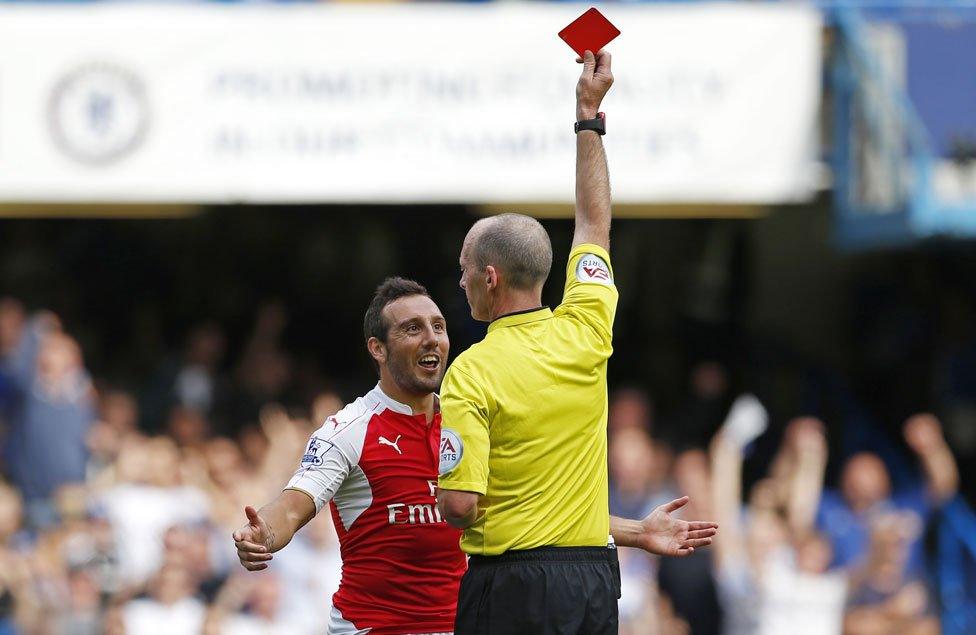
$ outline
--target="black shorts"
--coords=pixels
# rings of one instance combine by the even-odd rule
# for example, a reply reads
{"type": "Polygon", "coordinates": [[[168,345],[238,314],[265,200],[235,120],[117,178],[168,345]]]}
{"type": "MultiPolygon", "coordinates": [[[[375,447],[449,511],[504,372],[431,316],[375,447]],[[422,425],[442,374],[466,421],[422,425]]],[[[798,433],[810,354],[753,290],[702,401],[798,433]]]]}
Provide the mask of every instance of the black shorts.
{"type": "Polygon", "coordinates": [[[460,586],[454,635],[615,635],[618,631],[618,600],[620,596],[620,576],[616,549],[600,547],[545,547],[522,551],[510,551],[498,556],[472,556],[460,586]]]}

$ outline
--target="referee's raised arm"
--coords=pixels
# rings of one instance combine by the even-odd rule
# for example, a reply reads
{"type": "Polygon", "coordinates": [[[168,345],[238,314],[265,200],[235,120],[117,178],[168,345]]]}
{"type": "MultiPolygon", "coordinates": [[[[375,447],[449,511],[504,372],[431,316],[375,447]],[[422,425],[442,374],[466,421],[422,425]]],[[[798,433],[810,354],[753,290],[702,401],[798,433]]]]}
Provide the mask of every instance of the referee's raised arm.
{"type": "Polygon", "coordinates": [[[594,244],[609,251],[609,235],[611,220],[611,198],[607,162],[601,137],[605,130],[605,118],[599,111],[603,99],[613,83],[610,53],[602,50],[595,55],[590,51],[586,51],[581,59],[584,67],[576,88],[577,102],[576,113],[577,123],[576,198],[575,223],[573,247],[583,244],[594,244]]]}

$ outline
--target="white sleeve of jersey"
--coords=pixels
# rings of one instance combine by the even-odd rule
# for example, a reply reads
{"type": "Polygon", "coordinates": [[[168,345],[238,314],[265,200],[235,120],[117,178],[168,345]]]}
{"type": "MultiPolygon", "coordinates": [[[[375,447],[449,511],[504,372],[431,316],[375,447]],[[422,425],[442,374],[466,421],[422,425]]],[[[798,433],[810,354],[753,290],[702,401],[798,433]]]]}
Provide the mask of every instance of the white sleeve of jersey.
{"type": "Polygon", "coordinates": [[[369,417],[358,416],[348,408],[330,418],[311,437],[304,453],[299,467],[287,484],[286,489],[296,489],[307,493],[314,501],[317,513],[330,501],[352,470],[358,463],[361,457],[366,425],[369,417]]]}

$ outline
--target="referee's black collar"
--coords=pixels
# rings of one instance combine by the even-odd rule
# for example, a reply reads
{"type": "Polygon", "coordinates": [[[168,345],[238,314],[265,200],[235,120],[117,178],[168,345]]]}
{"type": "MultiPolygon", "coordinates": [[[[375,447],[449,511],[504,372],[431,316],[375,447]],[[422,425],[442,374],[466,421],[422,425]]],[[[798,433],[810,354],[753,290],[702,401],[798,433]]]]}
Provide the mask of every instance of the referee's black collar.
{"type": "Polygon", "coordinates": [[[549,306],[542,306],[537,308],[523,310],[505,314],[496,318],[489,324],[488,333],[497,328],[509,327],[550,318],[552,317],[552,312],[549,306]]]}

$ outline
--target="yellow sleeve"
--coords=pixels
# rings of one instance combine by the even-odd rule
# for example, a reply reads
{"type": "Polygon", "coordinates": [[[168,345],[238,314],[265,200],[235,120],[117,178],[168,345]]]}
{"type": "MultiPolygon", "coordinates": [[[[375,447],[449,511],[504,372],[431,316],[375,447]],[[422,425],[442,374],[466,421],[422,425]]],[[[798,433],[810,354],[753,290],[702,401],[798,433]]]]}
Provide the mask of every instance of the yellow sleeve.
{"type": "Polygon", "coordinates": [[[563,301],[553,314],[569,316],[591,327],[609,348],[612,337],[612,329],[618,298],[609,253],[603,248],[593,244],[580,244],[571,251],[567,267],[563,301]]]}
{"type": "Polygon", "coordinates": [[[465,372],[457,367],[457,360],[448,370],[443,381],[440,396],[442,428],[441,469],[438,486],[445,489],[474,492],[482,495],[486,493],[489,469],[488,464],[490,446],[489,435],[489,402],[487,396],[479,384],[465,372]],[[456,445],[456,457],[447,451],[445,443],[456,445]]]}

